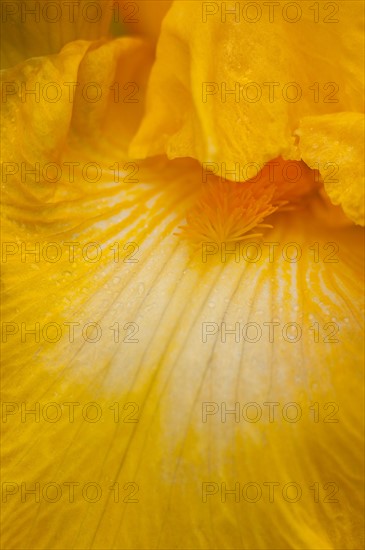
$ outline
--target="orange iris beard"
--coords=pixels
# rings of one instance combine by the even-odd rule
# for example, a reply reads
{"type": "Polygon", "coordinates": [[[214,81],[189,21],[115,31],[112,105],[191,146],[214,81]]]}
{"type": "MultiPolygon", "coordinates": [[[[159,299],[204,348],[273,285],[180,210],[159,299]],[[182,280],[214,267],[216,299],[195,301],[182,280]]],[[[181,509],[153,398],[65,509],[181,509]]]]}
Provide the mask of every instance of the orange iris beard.
{"type": "Polygon", "coordinates": [[[262,235],[261,229],[272,226],[268,224],[263,224],[264,219],[279,209],[292,209],[306,196],[310,195],[318,186],[318,172],[311,170],[303,161],[285,161],[280,158],[265,166],[258,175],[244,182],[235,182],[215,177],[214,180],[204,185],[201,194],[196,203],[186,214],[187,225],[181,227],[181,236],[194,243],[198,243],[206,241],[225,242],[235,242],[262,235]]]}

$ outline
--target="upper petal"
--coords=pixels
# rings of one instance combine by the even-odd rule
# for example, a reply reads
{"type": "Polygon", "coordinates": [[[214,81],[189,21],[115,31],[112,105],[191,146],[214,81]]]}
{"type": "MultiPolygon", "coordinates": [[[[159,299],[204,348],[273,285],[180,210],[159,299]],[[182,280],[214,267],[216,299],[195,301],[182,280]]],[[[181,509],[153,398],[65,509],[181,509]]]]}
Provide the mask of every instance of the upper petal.
{"type": "Polygon", "coordinates": [[[153,8],[151,3],[144,0],[139,0],[132,2],[128,0],[118,0],[123,16],[123,21],[128,33],[131,34],[142,34],[143,36],[147,36],[155,41],[158,39],[162,21],[172,4],[174,0],[153,0],[153,8]]]}
{"type": "Polygon", "coordinates": [[[339,2],[340,14],[333,24],[317,23],[307,5],[300,8],[299,20],[295,23],[289,23],[287,10],[280,6],[271,22],[268,9],[260,9],[261,15],[257,22],[247,22],[239,4],[235,4],[236,15],[222,13],[228,6],[203,2],[183,2],[178,0],[173,4],[164,21],[157,54],[157,61],[152,72],[146,116],[135,140],[133,150],[136,155],[143,156],[165,152],[171,157],[193,156],[201,161],[234,162],[265,162],[278,156],[286,156],[292,152],[294,131],[301,117],[337,112],[363,110],[361,97],[363,57],[362,38],[362,8],[358,1],[339,2]]]}
{"type": "MultiPolygon", "coordinates": [[[[137,157],[166,153],[169,158],[191,156],[202,163],[209,162],[227,168],[227,177],[233,179],[237,162],[242,168],[253,162],[261,166],[268,161],[277,157],[315,161],[307,150],[317,148],[315,163],[336,162],[337,148],[357,150],[361,139],[359,122],[354,136],[344,125],[330,121],[344,121],[347,115],[352,119],[361,120],[356,113],[362,112],[363,63],[362,4],[354,1],[322,5],[296,4],[290,8],[284,3],[275,6],[249,7],[238,3],[175,2],[165,17],[157,52],[157,60],[151,73],[146,114],[132,144],[131,153],[137,157]],[[321,147],[317,131],[313,136],[307,132],[306,120],[311,121],[311,127],[321,128],[321,147]],[[324,145],[328,123],[328,144],[324,145]],[[303,136],[304,144],[300,143],[297,136],[303,136]],[[297,132],[301,123],[306,126],[297,132]]],[[[347,215],[358,224],[361,219],[361,197],[358,193],[361,153],[361,149],[355,154],[341,154],[341,176],[337,186],[326,185],[326,189],[335,204],[341,203],[347,215]]]]}
{"type": "Polygon", "coordinates": [[[81,178],[82,186],[74,186],[74,172],[84,165],[82,161],[84,153],[91,150],[92,163],[90,178],[97,177],[99,155],[110,159],[109,172],[118,173],[120,152],[126,149],[142,115],[146,84],[152,60],[150,48],[139,38],[124,37],[107,42],[103,40],[95,42],[79,41],[69,43],[56,55],[34,58],[2,72],[2,120],[3,132],[2,155],[4,174],[3,202],[19,205],[19,189],[23,189],[22,200],[33,203],[53,200],[55,203],[63,197],[82,194],[86,181],[81,178]]]}
{"type": "Polygon", "coordinates": [[[314,117],[304,117],[296,133],[300,138],[299,146],[302,159],[312,168],[319,170],[322,175],[325,189],[334,205],[341,205],[346,215],[357,224],[364,225],[364,211],[365,203],[364,192],[365,188],[364,177],[364,116],[359,113],[348,112],[314,117]]]}

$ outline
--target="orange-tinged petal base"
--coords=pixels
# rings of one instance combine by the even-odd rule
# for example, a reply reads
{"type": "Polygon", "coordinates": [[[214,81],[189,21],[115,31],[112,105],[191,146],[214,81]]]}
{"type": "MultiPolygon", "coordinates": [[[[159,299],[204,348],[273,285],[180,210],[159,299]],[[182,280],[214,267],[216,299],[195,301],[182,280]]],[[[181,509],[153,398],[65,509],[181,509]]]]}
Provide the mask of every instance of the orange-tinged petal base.
{"type": "Polygon", "coordinates": [[[203,184],[200,197],[196,203],[187,213],[187,225],[183,226],[181,234],[191,242],[200,244],[205,241],[211,241],[220,243],[235,242],[262,236],[262,229],[271,226],[261,223],[279,208],[294,208],[299,205],[303,206],[310,195],[319,188],[319,179],[318,172],[311,170],[302,162],[293,161],[289,162],[279,158],[269,163],[253,178],[245,182],[234,182],[215,177],[213,181],[208,180],[208,173],[204,177],[207,184],[203,184]]]}

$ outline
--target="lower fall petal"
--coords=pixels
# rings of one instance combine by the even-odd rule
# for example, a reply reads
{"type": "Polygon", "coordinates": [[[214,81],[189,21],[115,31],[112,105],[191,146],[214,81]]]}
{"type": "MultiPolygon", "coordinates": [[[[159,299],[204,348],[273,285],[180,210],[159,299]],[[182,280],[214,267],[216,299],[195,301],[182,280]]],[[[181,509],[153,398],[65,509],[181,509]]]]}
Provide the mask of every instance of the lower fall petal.
{"type": "Polygon", "coordinates": [[[362,520],[361,508],[363,408],[362,381],[362,235],[358,227],[328,227],[314,216],[309,206],[297,212],[275,213],[274,229],[266,229],[262,238],[242,244],[206,243],[199,253],[175,235],[196,198],[196,183],[201,177],[201,168],[197,162],[183,158],[172,162],[160,157],[139,164],[138,181],[121,185],[101,180],[90,196],[73,200],[72,211],[84,212],[81,225],[76,224],[67,200],[42,212],[49,223],[36,228],[15,221],[19,248],[9,248],[4,271],[6,298],[3,311],[6,367],[4,371],[5,433],[3,480],[7,483],[3,511],[3,544],[8,548],[171,548],[352,549],[361,546],[362,520]],[[40,254],[22,257],[22,242],[40,254]],[[78,243],[70,262],[69,242],[78,243]],[[25,408],[35,407],[35,414],[26,414],[25,408]],[[52,261],[57,251],[63,253],[57,262],[52,261]]]}

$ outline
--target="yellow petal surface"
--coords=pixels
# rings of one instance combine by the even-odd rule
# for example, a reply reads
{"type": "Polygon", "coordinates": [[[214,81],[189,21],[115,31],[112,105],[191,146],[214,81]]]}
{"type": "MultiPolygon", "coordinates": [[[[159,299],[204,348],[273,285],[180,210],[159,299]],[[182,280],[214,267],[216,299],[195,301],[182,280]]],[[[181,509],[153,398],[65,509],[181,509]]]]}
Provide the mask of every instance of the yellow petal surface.
{"type": "Polygon", "coordinates": [[[98,162],[100,155],[111,160],[107,169],[108,175],[113,174],[115,180],[124,166],[120,162],[120,150],[124,150],[136,129],[143,110],[143,101],[152,55],[149,48],[140,39],[127,37],[108,42],[102,41],[96,42],[76,41],[65,46],[59,55],[35,58],[2,72],[2,119],[4,140],[2,145],[3,179],[3,201],[11,206],[24,207],[24,202],[37,206],[39,201],[56,202],[63,197],[80,196],[89,189],[92,182],[106,177],[98,162]],[[75,179],[77,171],[82,176],[76,186],[75,179]],[[88,157],[85,161],[83,151],[88,151],[88,157]],[[23,192],[19,197],[19,184],[23,192]],[[30,89],[36,93],[26,93],[30,89]]]}
{"type": "Polygon", "coordinates": [[[268,548],[356,548],[361,542],[361,475],[362,393],[361,254],[362,244],[358,228],[336,230],[320,225],[310,210],[276,215],[274,229],[234,256],[213,242],[205,255],[192,253],[190,246],[172,235],[184,218],[185,209],[192,203],[200,166],[191,161],[161,161],[140,165],[140,183],[128,186],[128,193],[118,185],[98,185],[95,192],[72,206],[90,213],[83,229],[73,228],[68,200],[58,207],[58,216],[65,216],[65,231],[55,233],[52,222],[39,238],[17,228],[19,250],[8,256],[4,279],[8,291],[2,320],[6,321],[4,351],[8,366],[4,372],[5,434],[3,477],[5,495],[3,544],[8,548],[268,548]],[[21,263],[21,245],[24,240],[29,250],[39,243],[40,257],[29,256],[21,263]],[[74,261],[70,263],[68,242],[77,242],[74,261]],[[51,263],[58,249],[63,253],[59,261],[51,263]],[[99,245],[102,256],[94,262],[99,245]]]}
{"type": "Polygon", "coordinates": [[[1,69],[8,68],[31,57],[58,53],[64,45],[71,41],[79,39],[92,40],[107,36],[111,22],[118,19],[118,12],[113,10],[113,2],[109,0],[99,0],[92,2],[81,0],[77,2],[71,2],[42,0],[32,1],[13,0],[2,2],[1,9],[2,22],[1,45],[1,69]]]}
{"type": "Polygon", "coordinates": [[[172,5],[172,0],[154,0],[152,8],[149,0],[139,0],[132,3],[128,0],[119,0],[120,9],[120,13],[123,14],[123,21],[129,35],[130,34],[142,34],[143,36],[147,36],[155,41],[158,39],[160,33],[161,23],[164,17],[172,5]]]}
{"type": "MultiPolygon", "coordinates": [[[[240,169],[240,179],[245,179],[245,167],[252,163],[262,166],[268,161],[279,156],[298,160],[305,157],[307,150],[316,148],[317,137],[297,130],[301,120],[310,120],[313,127],[320,128],[323,115],[334,116],[330,129],[331,134],[326,145],[317,149],[320,163],[336,162],[339,144],[343,144],[346,134],[342,125],[348,112],[351,120],[363,111],[362,93],[363,85],[363,7],[361,2],[353,2],[288,4],[283,2],[271,4],[220,3],[176,1],[164,19],[157,52],[157,60],[151,75],[146,114],[131,148],[132,155],[139,157],[165,153],[171,158],[191,156],[203,163],[211,163],[220,171],[226,171],[228,179],[236,179],[237,163],[240,169]],[[305,144],[298,143],[298,135],[304,136],[305,144]]],[[[354,174],[354,156],[344,152],[341,156],[341,177],[335,191],[329,184],[326,188],[336,205],[341,203],[352,220],[361,218],[353,210],[362,208],[359,203],[349,205],[350,199],[344,195],[357,196],[358,169],[354,174]]],[[[357,131],[346,146],[357,148],[359,140],[357,131]]],[[[326,127],[323,127],[322,141],[326,142],[326,127]]]]}
{"type": "Polygon", "coordinates": [[[3,374],[2,545],[10,549],[160,548],[203,549],[353,549],[363,545],[362,485],[363,381],[362,235],[358,227],[335,228],[315,214],[310,201],[294,212],[273,213],[262,238],[243,244],[208,242],[198,250],[176,235],[199,197],[202,175],[201,166],[195,159],[168,160],[165,155],[138,162],[123,152],[142,114],[149,51],[140,40],[118,39],[114,43],[70,43],[58,56],[17,66],[10,75],[20,80],[37,65],[39,81],[76,77],[81,83],[90,82],[97,65],[106,84],[135,82],[141,92],[141,101],[131,105],[114,101],[113,90],[103,102],[86,101],[81,91],[63,106],[25,100],[13,93],[4,114],[6,162],[14,163],[4,185],[3,309],[2,314],[3,374]],[[53,183],[50,176],[22,173],[22,162],[57,163],[62,167],[61,177],[53,183]],[[33,130],[28,142],[24,136],[23,121],[28,117],[33,130]],[[72,179],[64,163],[76,163],[72,179]]]}
{"type": "Polygon", "coordinates": [[[300,137],[300,149],[303,160],[311,167],[319,170],[323,178],[325,189],[334,205],[341,205],[346,215],[357,224],[364,225],[364,207],[365,203],[364,192],[365,187],[364,176],[364,118],[362,114],[354,113],[339,113],[335,115],[324,115],[320,117],[304,117],[296,134],[300,137]]]}

